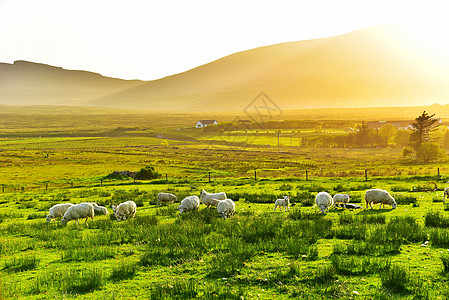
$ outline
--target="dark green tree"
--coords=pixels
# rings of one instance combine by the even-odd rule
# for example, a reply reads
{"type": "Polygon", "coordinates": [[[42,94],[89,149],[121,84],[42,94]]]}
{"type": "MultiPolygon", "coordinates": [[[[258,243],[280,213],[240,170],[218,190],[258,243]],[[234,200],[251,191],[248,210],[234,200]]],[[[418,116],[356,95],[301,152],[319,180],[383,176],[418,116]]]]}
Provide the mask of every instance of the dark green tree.
{"type": "Polygon", "coordinates": [[[430,115],[423,111],[422,115],[416,118],[412,124],[412,132],[409,139],[409,143],[412,148],[417,151],[423,143],[431,142],[430,133],[437,129],[437,127],[440,125],[435,117],[434,119],[435,114],[430,115]]]}

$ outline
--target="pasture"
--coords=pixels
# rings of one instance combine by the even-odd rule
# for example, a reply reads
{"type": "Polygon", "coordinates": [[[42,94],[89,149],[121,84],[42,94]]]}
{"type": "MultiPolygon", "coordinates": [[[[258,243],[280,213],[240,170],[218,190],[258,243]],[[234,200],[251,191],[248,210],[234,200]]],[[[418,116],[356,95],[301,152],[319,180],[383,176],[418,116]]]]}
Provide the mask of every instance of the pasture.
{"type": "MultiPolygon", "coordinates": [[[[442,201],[449,168],[446,162],[424,165],[413,164],[401,158],[401,150],[394,148],[300,148],[286,137],[278,151],[276,136],[265,136],[247,143],[189,129],[178,131],[180,123],[170,127],[140,128],[140,132],[122,130],[115,136],[102,131],[100,135],[85,136],[50,134],[38,138],[39,130],[25,132],[22,127],[9,130],[17,136],[0,138],[0,299],[19,298],[29,299],[68,298],[94,299],[285,299],[447,299],[449,295],[449,213],[442,201]],[[369,188],[382,188],[391,192],[398,204],[397,209],[349,210],[333,207],[327,215],[320,214],[314,205],[314,196],[320,191],[350,193],[352,203],[365,206],[363,195],[369,188]],[[180,200],[189,195],[198,195],[202,189],[212,192],[224,191],[237,204],[234,217],[222,221],[215,208],[206,209],[201,204],[199,211],[178,215],[178,203],[156,206],[158,192],[173,192],[180,200]],[[108,207],[111,214],[76,226],[72,220],[65,228],[58,222],[46,223],[45,216],[52,205],[65,202],[94,202],[108,207]],[[162,177],[148,181],[106,177],[114,171],[136,171],[145,166],[154,166],[162,177]],[[134,200],[138,206],[135,219],[116,222],[109,205],[134,200]],[[288,194],[292,205],[289,212],[274,212],[274,200],[288,194]]],[[[62,122],[59,132],[67,132],[62,122]]]]}

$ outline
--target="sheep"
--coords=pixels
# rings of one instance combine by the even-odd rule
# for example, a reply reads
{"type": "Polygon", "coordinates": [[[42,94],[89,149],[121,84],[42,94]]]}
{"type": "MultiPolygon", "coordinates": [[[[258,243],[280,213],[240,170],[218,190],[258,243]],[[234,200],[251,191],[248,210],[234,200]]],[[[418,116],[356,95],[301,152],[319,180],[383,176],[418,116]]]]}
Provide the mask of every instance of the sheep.
{"type": "Polygon", "coordinates": [[[203,189],[201,193],[199,198],[201,202],[202,203],[206,205],[208,209],[211,206],[215,206],[212,204],[219,204],[216,202],[212,202],[212,199],[220,200],[224,200],[227,198],[226,193],[223,192],[219,193],[208,193],[203,189]]]}
{"type": "Polygon", "coordinates": [[[333,201],[336,206],[337,202],[339,205],[339,207],[341,207],[341,203],[343,203],[343,207],[346,208],[346,204],[350,201],[350,195],[348,194],[335,194],[333,198],[333,201]]]}
{"type": "Polygon", "coordinates": [[[161,202],[165,202],[170,203],[175,202],[177,201],[177,197],[175,195],[168,193],[158,193],[157,198],[157,205],[160,205],[161,202]]]}
{"type": "Polygon", "coordinates": [[[135,202],[130,200],[119,204],[118,206],[112,205],[111,206],[113,210],[114,214],[115,217],[117,221],[121,221],[131,217],[134,218],[136,213],[137,207],[135,202]]]}
{"type": "Polygon", "coordinates": [[[62,218],[69,208],[70,207],[74,205],[75,204],[69,203],[62,203],[64,204],[59,204],[55,205],[50,208],[49,213],[46,217],[46,220],[49,224],[54,218],[56,222],[57,217],[58,218],[62,218]]]}
{"type": "Polygon", "coordinates": [[[393,209],[395,209],[397,205],[394,198],[386,191],[381,189],[369,189],[371,190],[367,190],[365,194],[366,208],[367,210],[369,204],[372,210],[372,203],[376,204],[380,202],[380,206],[379,209],[382,208],[382,205],[385,204],[391,205],[393,209]]]}
{"type": "Polygon", "coordinates": [[[225,219],[229,216],[233,215],[233,214],[235,211],[235,204],[233,200],[231,199],[226,199],[220,201],[217,206],[217,210],[220,216],[224,219],[225,219]]]}
{"type": "Polygon", "coordinates": [[[449,187],[446,187],[444,190],[443,200],[443,204],[445,204],[445,201],[446,197],[449,198],[449,187]]]}
{"type": "Polygon", "coordinates": [[[90,203],[79,203],[81,204],[74,205],[68,208],[67,212],[63,215],[63,217],[61,221],[62,225],[66,225],[69,221],[74,220],[76,224],[79,224],[79,219],[82,218],[86,218],[85,222],[86,224],[89,217],[93,220],[94,220],[94,206],[90,203]]]}
{"type": "Polygon", "coordinates": [[[281,205],[282,206],[283,206],[286,212],[288,208],[289,209],[290,202],[289,200],[289,196],[283,196],[283,198],[281,199],[277,199],[275,202],[275,206],[274,210],[275,212],[278,205],[280,209],[280,211],[282,211],[281,205]]]}
{"type": "Polygon", "coordinates": [[[180,214],[184,213],[182,212],[187,212],[195,210],[198,210],[200,202],[199,197],[195,196],[188,196],[182,200],[180,205],[178,207],[179,212],[180,210],[180,214]]]}
{"type": "Polygon", "coordinates": [[[319,192],[316,196],[316,197],[315,201],[317,206],[318,206],[322,213],[329,212],[329,208],[333,205],[333,199],[329,193],[325,192],[319,192]]]}
{"type": "Polygon", "coordinates": [[[109,213],[106,207],[102,206],[100,206],[94,202],[92,203],[91,203],[94,207],[94,211],[95,215],[109,215],[109,213]]]}

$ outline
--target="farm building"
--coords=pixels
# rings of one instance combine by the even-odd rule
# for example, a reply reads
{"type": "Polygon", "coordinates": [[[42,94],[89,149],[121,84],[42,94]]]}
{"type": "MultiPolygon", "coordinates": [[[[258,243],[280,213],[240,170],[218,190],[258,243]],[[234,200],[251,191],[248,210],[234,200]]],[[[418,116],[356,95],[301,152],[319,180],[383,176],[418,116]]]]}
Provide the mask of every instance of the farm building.
{"type": "Polygon", "coordinates": [[[214,125],[219,123],[215,120],[199,120],[196,124],[196,128],[201,128],[206,127],[210,125],[214,125]]]}

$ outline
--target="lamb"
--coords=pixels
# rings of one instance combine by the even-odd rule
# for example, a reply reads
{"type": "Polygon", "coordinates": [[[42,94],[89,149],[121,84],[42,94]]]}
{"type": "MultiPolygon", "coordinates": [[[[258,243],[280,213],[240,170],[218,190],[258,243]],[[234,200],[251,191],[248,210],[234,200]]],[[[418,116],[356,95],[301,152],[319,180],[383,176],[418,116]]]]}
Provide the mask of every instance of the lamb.
{"type": "Polygon", "coordinates": [[[443,204],[445,204],[445,201],[446,197],[449,198],[449,187],[446,187],[444,190],[443,200],[443,204]]]}
{"type": "Polygon", "coordinates": [[[217,206],[217,210],[220,216],[224,219],[225,219],[230,216],[235,212],[235,204],[233,200],[231,199],[226,199],[220,201],[217,206]]]}
{"type": "Polygon", "coordinates": [[[275,206],[274,210],[275,212],[278,205],[280,207],[280,211],[282,211],[281,205],[282,206],[283,206],[286,212],[288,208],[289,209],[290,202],[289,200],[289,196],[283,196],[283,198],[281,199],[277,199],[275,202],[275,206]]]}
{"type": "Polygon", "coordinates": [[[218,204],[216,201],[212,202],[212,199],[220,200],[224,200],[227,199],[226,193],[223,192],[219,193],[208,193],[203,189],[200,196],[200,201],[208,207],[213,206],[217,206],[212,204],[218,204]]]}
{"type": "Polygon", "coordinates": [[[161,202],[172,203],[177,201],[177,197],[175,195],[168,193],[158,193],[157,198],[157,205],[160,205],[161,202]]]}
{"type": "Polygon", "coordinates": [[[122,203],[117,206],[113,205],[111,205],[112,209],[113,209],[114,215],[117,221],[121,221],[131,217],[134,218],[136,213],[137,207],[135,202],[130,200],[122,203]]]}
{"type": "Polygon", "coordinates": [[[92,204],[88,203],[79,203],[81,204],[74,205],[69,207],[67,211],[63,216],[62,220],[61,221],[62,225],[66,225],[69,221],[74,220],[75,220],[75,223],[79,224],[79,219],[82,218],[86,218],[85,223],[87,223],[88,217],[92,219],[93,222],[94,218],[94,207],[92,204]]]}
{"type": "Polygon", "coordinates": [[[369,189],[371,190],[367,190],[365,194],[366,208],[367,210],[369,204],[372,210],[372,203],[376,204],[380,202],[380,206],[379,209],[382,208],[382,205],[385,204],[391,205],[393,209],[395,209],[397,204],[396,204],[395,200],[387,191],[380,189],[369,189]]]}
{"type": "Polygon", "coordinates": [[[317,206],[318,206],[322,213],[329,212],[329,208],[333,205],[333,199],[329,193],[325,192],[319,192],[316,196],[316,197],[315,201],[317,206]]]}
{"type": "Polygon", "coordinates": [[[333,201],[336,206],[337,202],[339,205],[340,208],[342,203],[344,208],[346,208],[346,204],[350,201],[350,195],[348,194],[335,194],[333,198],[333,201]]]}
{"type": "Polygon", "coordinates": [[[182,200],[180,205],[178,207],[179,212],[180,210],[180,214],[184,213],[182,212],[187,212],[195,210],[198,210],[200,202],[199,197],[195,196],[188,196],[182,200]]]}
{"type": "Polygon", "coordinates": [[[95,215],[109,215],[109,213],[106,207],[102,206],[100,206],[94,202],[90,204],[94,205],[92,206],[94,207],[94,211],[95,215]]]}
{"type": "Polygon", "coordinates": [[[49,213],[46,217],[46,220],[49,224],[54,218],[56,222],[57,217],[58,218],[62,218],[69,208],[70,207],[74,205],[75,204],[69,203],[62,203],[64,204],[59,204],[55,205],[50,208],[49,213]]]}

